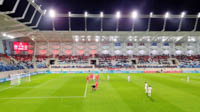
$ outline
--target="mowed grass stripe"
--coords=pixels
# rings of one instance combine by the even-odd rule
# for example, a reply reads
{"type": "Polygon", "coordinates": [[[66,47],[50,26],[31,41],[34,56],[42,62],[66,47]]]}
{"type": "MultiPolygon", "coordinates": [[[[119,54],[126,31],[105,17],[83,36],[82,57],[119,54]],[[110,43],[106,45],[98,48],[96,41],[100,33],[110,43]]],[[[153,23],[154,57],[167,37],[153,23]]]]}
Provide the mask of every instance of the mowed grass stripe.
{"type": "MultiPolygon", "coordinates": [[[[200,95],[196,93],[200,90],[196,88],[198,88],[198,79],[200,75],[196,74],[189,74],[191,78],[191,82],[187,84],[186,79],[187,74],[131,74],[131,82],[127,81],[128,74],[110,74],[110,81],[107,80],[107,74],[100,74],[99,88],[96,92],[92,92],[91,85],[96,82],[90,81],[88,87],[87,94],[87,98],[70,98],[34,99],[19,99],[21,100],[14,99],[4,100],[0,100],[0,111],[12,112],[16,112],[16,110],[22,112],[45,112],[43,111],[52,112],[62,111],[79,112],[143,112],[199,112],[200,108],[198,103],[200,95]],[[144,93],[144,83],[146,80],[153,88],[152,99],[147,97],[144,93]],[[9,106],[12,105],[12,108],[9,106]]],[[[86,74],[47,74],[45,79],[42,75],[40,79],[33,80],[29,83],[24,82],[19,86],[14,88],[18,91],[24,90],[23,91],[20,97],[27,95],[33,96],[40,93],[40,91],[47,90],[47,91],[52,90],[49,94],[50,97],[63,96],[63,94],[68,95],[75,94],[75,90],[79,94],[84,95],[85,86],[86,82],[86,74]],[[44,84],[39,88],[30,88],[32,87],[36,87],[41,85],[44,84]]],[[[7,91],[10,95],[14,89],[9,89],[2,92],[1,94],[7,91]]],[[[40,95],[44,93],[42,91],[40,95]]]]}
{"type": "Polygon", "coordinates": [[[164,83],[164,84],[173,88],[175,87],[175,88],[188,93],[188,94],[197,95],[195,96],[200,96],[200,92],[199,91],[200,85],[195,83],[198,81],[190,80],[190,82],[180,80],[180,78],[174,78],[171,76],[167,77],[169,78],[163,77],[157,77],[151,76],[151,74],[149,75],[145,77],[146,79],[149,78],[150,78],[150,79],[155,81],[156,80],[157,82],[164,83]],[[191,89],[192,88],[194,89],[191,89]]]}
{"type": "MultiPolygon", "coordinates": [[[[67,80],[67,81],[60,86],[52,95],[53,96],[69,96],[69,98],[57,99],[48,99],[41,105],[40,105],[36,111],[37,112],[43,112],[40,110],[47,111],[48,111],[52,109],[58,111],[69,110],[67,111],[73,112],[73,110],[75,110],[79,109],[82,105],[81,101],[84,99],[85,98],[83,98],[86,81],[86,79],[84,75],[80,74],[70,75],[72,74],[63,74],[63,76],[61,76],[59,80],[55,80],[58,82],[51,82],[52,84],[59,83],[62,81],[67,80]],[[72,98],[70,97],[71,96],[76,98],[72,98]],[[67,78],[69,79],[66,79],[67,78]]],[[[80,109],[79,111],[81,111],[80,109]]]]}
{"type": "Polygon", "coordinates": [[[9,83],[5,83],[8,84],[5,86],[9,85],[9,89],[7,89],[3,91],[0,92],[0,98],[11,97],[15,97],[25,93],[26,92],[34,88],[28,88],[19,89],[18,87],[26,87],[30,87],[30,86],[28,86],[27,85],[27,83],[34,83],[35,85],[31,85],[31,86],[32,87],[35,87],[33,86],[43,83],[44,79],[49,80],[47,77],[49,76],[47,75],[42,74],[40,78],[38,74],[38,76],[33,76],[33,81],[30,82],[22,82],[22,85],[16,86],[10,86],[10,81],[9,83]],[[34,79],[36,78],[37,80],[34,79]],[[24,86],[25,84],[26,86],[24,86]]]}
{"type": "MultiPolygon", "coordinates": [[[[111,79],[109,82],[107,79],[107,75],[102,75],[100,76],[99,87],[97,91],[93,91],[92,92],[91,85],[95,83],[92,81],[91,80],[88,87],[88,91],[87,96],[84,101],[83,108],[83,112],[122,112],[120,111],[124,110],[124,112],[132,112],[132,111],[128,106],[126,103],[125,104],[116,90],[115,90],[111,84],[111,79]]],[[[110,77],[112,77],[111,75],[110,77]]]]}
{"type": "MultiPolygon", "coordinates": [[[[161,97],[158,96],[160,95],[154,95],[154,91],[153,93],[153,97],[148,97],[144,92],[144,82],[148,82],[151,80],[145,79],[143,78],[142,74],[117,74],[122,78],[123,78],[125,82],[127,86],[129,85],[131,87],[127,87],[129,88],[129,91],[128,89],[121,91],[123,89],[118,89],[119,92],[119,94],[120,92],[124,99],[130,107],[138,111],[142,111],[143,112],[147,111],[148,112],[150,111],[161,112],[159,111],[166,112],[172,111],[177,112],[184,112],[182,109],[172,104],[161,97]],[[128,75],[131,75],[131,80],[129,83],[127,79],[128,75]],[[127,93],[130,93],[131,91],[132,95],[127,95],[127,93]],[[130,88],[135,88],[133,89],[130,88]],[[167,109],[164,109],[165,108],[167,109]]],[[[123,88],[123,87],[125,84],[121,84],[121,82],[120,81],[118,86],[122,85],[121,88],[123,88]]],[[[125,88],[127,88],[126,86],[125,88]]]]}
{"type": "MultiPolygon", "coordinates": [[[[190,92],[191,88],[185,89],[184,88],[184,84],[177,85],[174,81],[172,82],[169,80],[160,78],[150,77],[150,75],[149,75],[144,79],[148,79],[151,84],[152,84],[153,88],[153,96],[158,96],[165,100],[165,101],[170,103],[178,107],[178,108],[182,108],[183,110],[187,112],[187,111],[190,112],[191,110],[196,112],[197,111],[199,110],[199,107],[195,105],[198,105],[200,101],[200,97],[191,93],[190,92]],[[180,88],[180,86],[183,86],[183,88],[180,88]]],[[[179,81],[181,80],[177,80],[177,82],[179,81]]]]}

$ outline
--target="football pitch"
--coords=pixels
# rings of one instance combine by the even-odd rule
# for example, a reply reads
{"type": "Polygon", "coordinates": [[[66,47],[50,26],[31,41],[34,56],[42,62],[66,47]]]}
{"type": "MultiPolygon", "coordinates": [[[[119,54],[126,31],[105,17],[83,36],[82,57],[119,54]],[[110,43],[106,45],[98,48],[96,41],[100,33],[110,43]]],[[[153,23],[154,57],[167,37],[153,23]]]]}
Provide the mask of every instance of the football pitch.
{"type": "Polygon", "coordinates": [[[93,80],[88,83],[87,84],[86,77],[89,74],[41,74],[31,77],[31,82],[26,82],[23,78],[21,85],[17,86],[10,86],[10,82],[2,83],[0,85],[0,112],[200,112],[200,74],[110,74],[110,80],[107,80],[107,74],[100,74],[99,87],[97,91],[92,91],[91,85],[95,83],[93,80]],[[148,97],[144,92],[144,82],[148,82],[152,87],[152,97],[148,97]],[[129,83],[127,79],[128,75],[131,75],[131,80],[129,83]],[[187,81],[187,76],[191,77],[188,83],[187,81]]]}

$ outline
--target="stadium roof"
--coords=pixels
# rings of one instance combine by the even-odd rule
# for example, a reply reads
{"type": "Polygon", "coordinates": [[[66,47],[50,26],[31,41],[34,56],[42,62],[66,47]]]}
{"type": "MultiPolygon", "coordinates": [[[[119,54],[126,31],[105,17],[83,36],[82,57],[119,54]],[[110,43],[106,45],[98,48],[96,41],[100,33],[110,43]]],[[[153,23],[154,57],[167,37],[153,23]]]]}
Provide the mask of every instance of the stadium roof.
{"type": "Polygon", "coordinates": [[[20,0],[17,0],[11,11],[0,12],[0,31],[3,37],[10,37],[21,38],[28,37],[35,41],[72,41],[77,40],[87,41],[89,37],[93,41],[99,40],[97,41],[104,40],[111,40],[117,37],[117,41],[124,41],[124,37],[128,41],[178,41],[199,40],[200,33],[197,29],[198,24],[200,16],[200,13],[196,15],[189,15],[184,12],[180,14],[176,15],[171,14],[168,12],[162,15],[153,14],[152,12],[148,14],[144,15],[143,14],[139,14],[135,11],[128,15],[124,15],[117,11],[116,14],[104,14],[102,11],[98,14],[89,14],[87,11],[83,14],[74,14],[70,12],[66,14],[62,14],[56,13],[56,11],[52,9],[50,15],[50,16],[46,14],[47,10],[43,9],[32,0],[27,0],[28,2],[22,16],[20,17],[12,17],[7,15],[15,13],[19,4],[20,0]],[[121,18],[136,19],[147,19],[147,25],[146,30],[142,31],[135,31],[135,21],[130,23],[131,29],[128,31],[120,31],[119,24],[121,18]],[[42,17],[47,16],[52,22],[52,31],[41,31],[37,29],[40,23],[42,17]],[[88,24],[89,18],[97,18],[101,19],[99,31],[88,31],[88,24]],[[68,22],[67,26],[68,30],[61,31],[57,30],[56,25],[55,18],[63,18],[63,17],[67,18],[68,22]],[[71,18],[83,18],[84,22],[84,28],[80,31],[76,31],[72,29],[72,23],[71,18]],[[109,31],[103,29],[104,24],[103,21],[107,18],[115,18],[116,20],[115,26],[115,30],[109,31]],[[196,19],[192,31],[183,31],[181,30],[183,22],[183,19],[196,19]],[[179,19],[178,26],[177,30],[171,31],[166,31],[167,22],[169,18],[174,18],[179,19]],[[151,20],[154,19],[159,19],[157,18],[165,20],[163,22],[162,29],[159,31],[151,31],[151,20]],[[30,6],[34,7],[34,12],[31,17],[29,21],[24,22],[18,21],[25,17],[30,6]],[[33,23],[33,19],[34,19],[37,11],[40,15],[35,25],[33,26],[29,26],[33,23]],[[189,39],[194,38],[196,39],[189,39]]]}
{"type": "Polygon", "coordinates": [[[8,16],[4,14],[0,14],[0,32],[5,33],[3,32],[13,35],[15,35],[15,37],[23,37],[25,36],[30,32],[34,30],[24,24],[19,22],[20,21],[17,21],[9,16],[8,16]]]}

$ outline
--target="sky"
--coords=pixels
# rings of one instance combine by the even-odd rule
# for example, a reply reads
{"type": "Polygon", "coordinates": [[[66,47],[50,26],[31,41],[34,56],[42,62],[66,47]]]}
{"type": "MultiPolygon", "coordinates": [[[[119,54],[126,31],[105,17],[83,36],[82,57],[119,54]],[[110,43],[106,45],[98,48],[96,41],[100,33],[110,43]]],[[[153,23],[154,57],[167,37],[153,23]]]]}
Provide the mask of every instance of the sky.
{"type": "MultiPolygon", "coordinates": [[[[68,11],[78,14],[82,14],[86,11],[93,14],[99,14],[102,10],[106,14],[115,14],[118,10],[123,14],[130,14],[133,10],[137,10],[141,14],[149,14],[151,11],[155,14],[163,14],[168,11],[172,14],[180,14],[183,10],[188,14],[197,14],[200,10],[199,3],[200,5],[200,0],[36,0],[36,3],[42,5],[42,8],[47,10],[51,9],[55,9],[57,13],[68,13],[68,11]]],[[[55,24],[56,30],[68,30],[68,18],[55,18],[55,24]]],[[[40,30],[51,30],[52,28],[51,19],[47,15],[43,17],[39,27],[40,30]]],[[[74,18],[70,21],[72,21],[72,30],[84,30],[84,18],[74,18]]],[[[114,31],[116,27],[116,21],[118,21],[115,18],[111,19],[104,19],[104,30],[109,31],[114,31]]],[[[119,30],[124,31],[130,31],[132,26],[132,20],[128,19],[120,19],[119,30]]],[[[100,21],[99,17],[94,19],[88,19],[88,30],[95,31],[100,29],[100,21]]],[[[148,19],[140,19],[135,21],[135,31],[144,31],[147,27],[148,19]]],[[[178,27],[179,19],[169,19],[167,22],[166,31],[175,31],[178,27]]],[[[152,19],[151,30],[153,31],[158,31],[162,30],[163,19],[152,19]]],[[[184,31],[189,31],[193,29],[195,21],[195,19],[184,19],[182,29],[184,31]]],[[[27,0],[21,0],[18,8],[16,14],[11,14],[10,17],[16,17],[22,15],[23,12],[27,4],[27,0]]],[[[5,0],[5,4],[2,6],[0,6],[1,11],[11,10],[16,0],[5,0]]],[[[22,22],[30,20],[31,16],[33,13],[33,8],[30,8],[26,17],[24,20],[19,20],[22,22]]],[[[39,16],[38,12],[33,24],[36,22],[39,16]]],[[[198,30],[200,30],[200,25],[198,25],[198,30]]]]}

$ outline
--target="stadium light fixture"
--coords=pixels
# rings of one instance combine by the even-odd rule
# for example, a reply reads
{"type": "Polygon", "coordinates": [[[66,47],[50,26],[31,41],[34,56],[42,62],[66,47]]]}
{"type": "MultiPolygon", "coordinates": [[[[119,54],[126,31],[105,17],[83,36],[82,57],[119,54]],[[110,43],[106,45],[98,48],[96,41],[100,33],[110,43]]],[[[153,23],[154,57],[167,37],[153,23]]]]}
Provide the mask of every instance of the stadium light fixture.
{"type": "Polygon", "coordinates": [[[100,40],[97,38],[94,40],[97,42],[100,40]]]}
{"type": "Polygon", "coordinates": [[[80,40],[77,38],[75,38],[75,41],[78,42],[80,40]]]}
{"type": "Polygon", "coordinates": [[[32,0],[32,3],[35,3],[35,0],[32,0]]]}
{"type": "Polygon", "coordinates": [[[68,12],[68,16],[71,17],[71,12],[68,12]]]}
{"type": "Polygon", "coordinates": [[[153,16],[153,12],[150,12],[150,18],[154,17],[153,16]]]}
{"type": "Polygon", "coordinates": [[[181,18],[184,18],[186,14],[187,13],[183,12],[181,14],[181,18]]]}
{"type": "Polygon", "coordinates": [[[118,11],[116,14],[116,18],[119,19],[121,17],[121,13],[118,11]]]}
{"type": "Polygon", "coordinates": [[[91,41],[91,36],[89,34],[87,37],[88,41],[91,41]]]}
{"type": "Polygon", "coordinates": [[[197,16],[199,19],[200,17],[200,11],[197,16]]]}
{"type": "Polygon", "coordinates": [[[47,10],[44,10],[44,16],[46,14],[47,10]]]}
{"type": "Polygon", "coordinates": [[[11,35],[7,35],[7,37],[12,39],[15,38],[15,37],[11,35]]]}
{"type": "Polygon", "coordinates": [[[104,17],[104,13],[102,12],[100,12],[100,17],[103,18],[104,17]]]}
{"type": "Polygon", "coordinates": [[[135,19],[139,16],[138,15],[137,11],[133,11],[132,14],[132,18],[135,19]]]}
{"type": "Polygon", "coordinates": [[[170,17],[170,16],[169,12],[166,12],[165,17],[166,19],[170,17]]]}
{"type": "Polygon", "coordinates": [[[84,14],[84,17],[87,18],[88,17],[88,13],[87,10],[84,14]]]}
{"type": "Polygon", "coordinates": [[[7,35],[6,33],[2,33],[2,34],[5,38],[7,35]]]}
{"type": "Polygon", "coordinates": [[[50,9],[49,14],[51,18],[55,18],[56,14],[54,10],[52,9],[50,9]]]}

